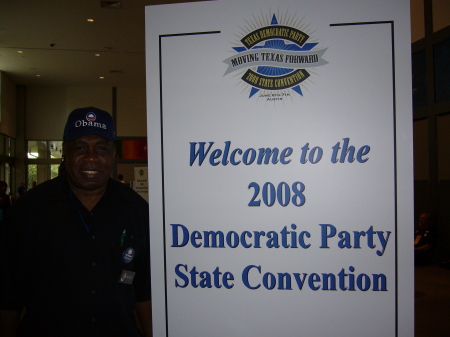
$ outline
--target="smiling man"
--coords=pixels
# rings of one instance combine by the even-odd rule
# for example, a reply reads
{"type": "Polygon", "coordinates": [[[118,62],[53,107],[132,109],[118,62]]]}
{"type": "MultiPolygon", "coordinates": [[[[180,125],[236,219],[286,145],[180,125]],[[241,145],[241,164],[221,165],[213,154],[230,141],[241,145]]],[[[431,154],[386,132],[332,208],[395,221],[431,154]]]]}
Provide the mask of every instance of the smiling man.
{"type": "Polygon", "coordinates": [[[105,111],[91,107],[74,110],[69,116],[64,132],[64,143],[65,173],[32,189],[13,205],[6,220],[6,230],[0,266],[0,336],[93,336],[141,336],[134,317],[136,313],[145,336],[151,336],[148,206],[147,202],[127,186],[111,178],[115,155],[115,136],[113,118],[105,111]],[[20,319],[23,308],[25,312],[24,318],[20,319]]]}

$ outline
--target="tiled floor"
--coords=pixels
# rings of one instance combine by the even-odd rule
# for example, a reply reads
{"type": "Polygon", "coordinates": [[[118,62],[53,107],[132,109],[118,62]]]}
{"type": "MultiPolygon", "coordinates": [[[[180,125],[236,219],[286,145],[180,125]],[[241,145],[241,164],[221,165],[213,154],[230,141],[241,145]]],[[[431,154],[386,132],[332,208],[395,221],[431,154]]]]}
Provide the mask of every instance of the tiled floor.
{"type": "Polygon", "coordinates": [[[415,267],[415,337],[450,337],[450,270],[441,268],[437,265],[415,267]]]}

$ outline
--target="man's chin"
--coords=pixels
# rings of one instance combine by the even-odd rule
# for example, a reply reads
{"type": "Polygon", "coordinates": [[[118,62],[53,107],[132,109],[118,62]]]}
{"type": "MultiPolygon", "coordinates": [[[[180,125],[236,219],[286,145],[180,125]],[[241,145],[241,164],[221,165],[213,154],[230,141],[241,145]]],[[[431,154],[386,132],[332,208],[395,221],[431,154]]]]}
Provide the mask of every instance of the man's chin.
{"type": "Polygon", "coordinates": [[[91,192],[105,188],[106,188],[107,183],[109,178],[106,178],[106,179],[102,177],[101,179],[97,177],[96,179],[79,179],[71,182],[71,184],[79,190],[82,191],[91,192]]]}

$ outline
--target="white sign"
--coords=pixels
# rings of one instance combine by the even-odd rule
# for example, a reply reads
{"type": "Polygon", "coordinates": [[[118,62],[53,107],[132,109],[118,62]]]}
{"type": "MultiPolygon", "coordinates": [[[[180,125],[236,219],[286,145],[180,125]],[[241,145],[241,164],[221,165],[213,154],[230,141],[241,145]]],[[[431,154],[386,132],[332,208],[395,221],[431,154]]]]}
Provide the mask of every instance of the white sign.
{"type": "Polygon", "coordinates": [[[148,195],[148,167],[135,167],[134,170],[134,180],[133,189],[142,197],[147,201],[149,200],[148,195]]]}
{"type": "Polygon", "coordinates": [[[409,1],[255,1],[224,1],[152,6],[146,8],[149,167],[151,252],[154,335],[162,336],[413,336],[412,148],[409,1]]]}

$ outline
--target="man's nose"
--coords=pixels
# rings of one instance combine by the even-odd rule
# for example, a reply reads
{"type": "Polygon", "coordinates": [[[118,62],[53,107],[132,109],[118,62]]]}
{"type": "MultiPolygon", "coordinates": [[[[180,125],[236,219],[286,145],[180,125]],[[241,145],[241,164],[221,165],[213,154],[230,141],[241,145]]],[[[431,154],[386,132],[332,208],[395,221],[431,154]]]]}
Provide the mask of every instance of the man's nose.
{"type": "Polygon", "coordinates": [[[89,161],[94,161],[98,160],[98,155],[95,149],[95,147],[89,147],[84,157],[84,160],[89,161]]]}

